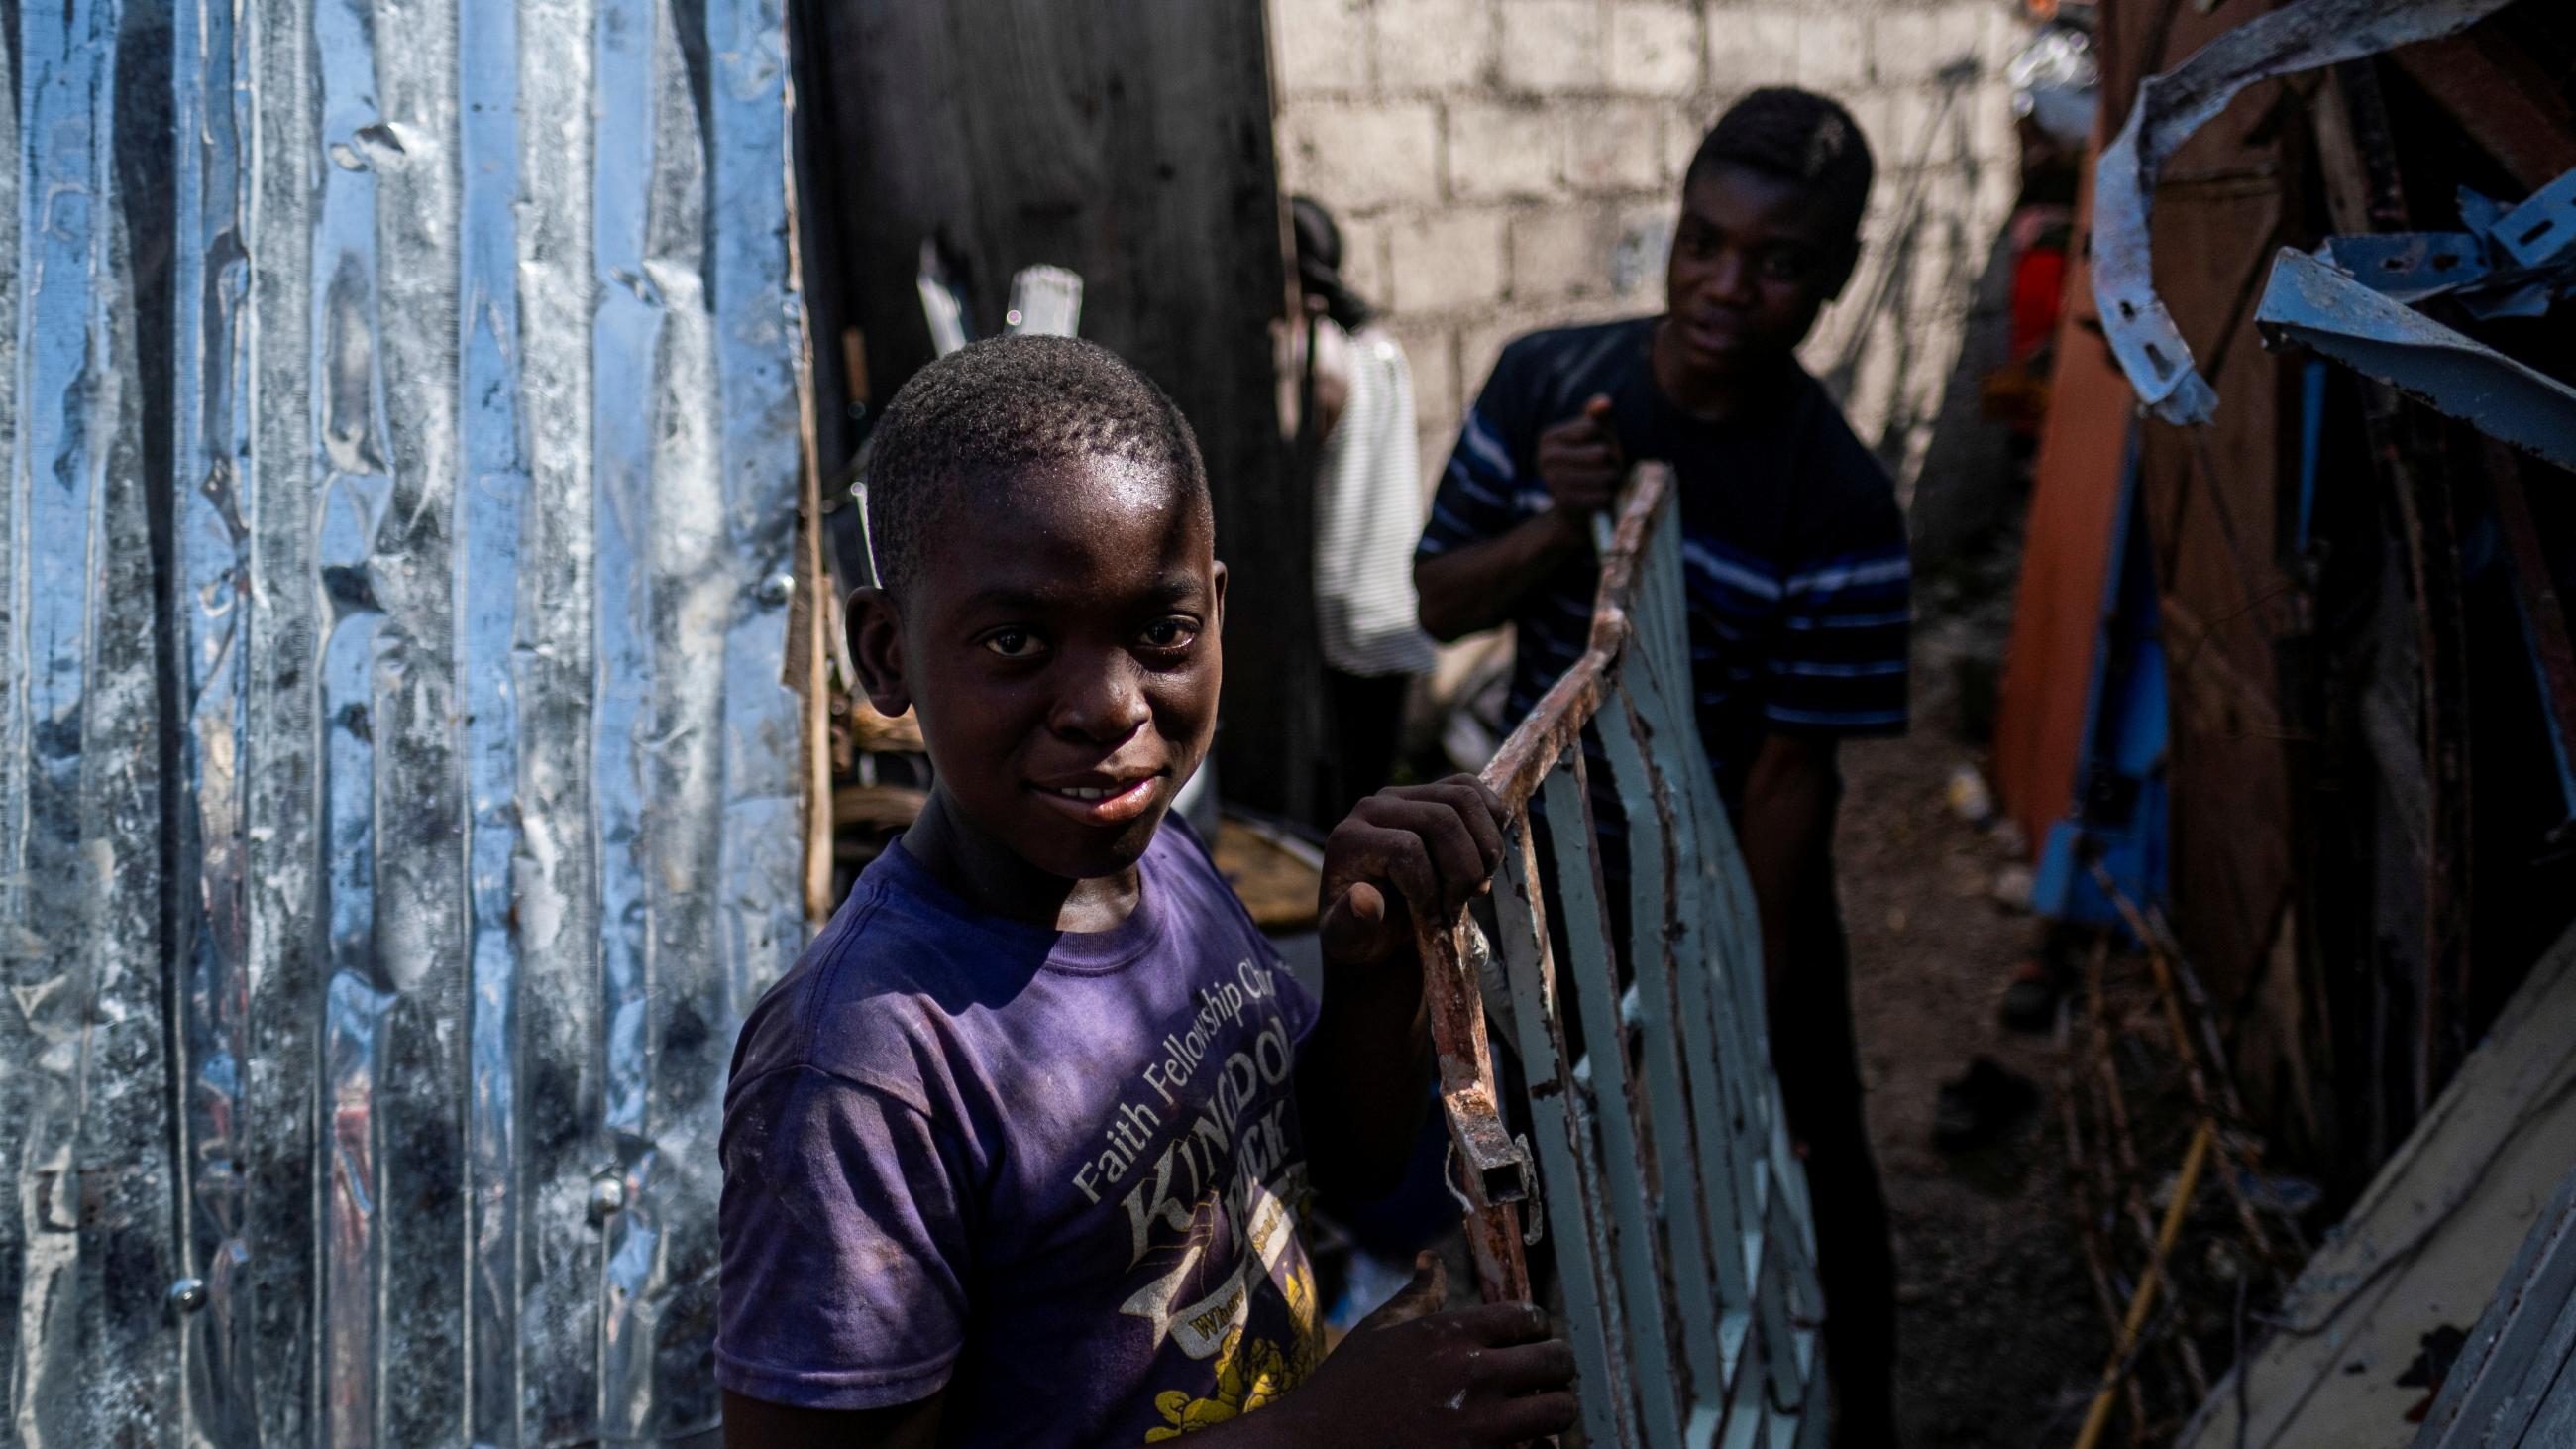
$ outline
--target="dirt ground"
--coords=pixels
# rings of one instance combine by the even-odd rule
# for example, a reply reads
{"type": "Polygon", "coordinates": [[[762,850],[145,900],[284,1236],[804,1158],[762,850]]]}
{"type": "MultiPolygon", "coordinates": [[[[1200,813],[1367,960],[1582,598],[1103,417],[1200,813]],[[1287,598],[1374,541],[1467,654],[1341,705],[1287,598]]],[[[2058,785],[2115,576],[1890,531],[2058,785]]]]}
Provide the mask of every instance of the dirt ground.
{"type": "Polygon", "coordinates": [[[2038,949],[2039,923],[1997,902],[1997,874],[2020,858],[2005,840],[1962,819],[1945,798],[1952,770],[1979,757],[1981,746],[1962,740],[1958,658],[1996,659],[2004,620],[1995,601],[1946,603],[1937,589],[1925,599],[1916,645],[1913,731],[1904,738],[1847,745],[1838,857],[1870,1131],[1888,1199],[1900,1275],[1899,1411],[1908,1449],[2058,1445],[2072,1438],[2108,1340],[2067,1214],[2051,1038],[2005,1030],[1996,1011],[2015,964],[2038,949]],[[2039,1087],[2041,1106],[1998,1143],[1954,1157],[1933,1145],[1938,1090],[1982,1053],[2039,1087]]]}

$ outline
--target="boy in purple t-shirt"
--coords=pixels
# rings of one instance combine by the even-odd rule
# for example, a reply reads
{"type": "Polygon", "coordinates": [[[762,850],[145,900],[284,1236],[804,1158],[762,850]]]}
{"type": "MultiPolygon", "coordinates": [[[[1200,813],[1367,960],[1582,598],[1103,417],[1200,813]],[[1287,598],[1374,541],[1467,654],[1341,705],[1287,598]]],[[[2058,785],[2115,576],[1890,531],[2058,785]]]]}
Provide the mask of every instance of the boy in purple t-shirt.
{"type": "Polygon", "coordinates": [[[1225,601],[1204,469],[1188,425],[1155,386],[1100,347],[1067,339],[1013,338],[978,344],[929,366],[901,390],[878,427],[866,509],[881,585],[853,596],[851,642],[871,700],[888,714],[917,711],[937,781],[922,814],[745,1024],[725,1101],[719,1373],[730,1445],[1136,1445],[1203,1431],[1210,1449],[1313,1444],[1502,1445],[1570,1426],[1572,1357],[1535,1308],[1506,1304],[1440,1315],[1436,1271],[1322,1357],[1315,1290],[1296,1222],[1313,1185],[1361,1196],[1393,1185],[1413,1147],[1428,1068],[1409,912],[1453,913],[1488,880],[1504,848],[1499,803],[1471,777],[1371,796],[1330,837],[1324,871],[1325,988],[1320,1005],[1293,982],[1187,830],[1162,818],[1211,742],[1225,601]]]}

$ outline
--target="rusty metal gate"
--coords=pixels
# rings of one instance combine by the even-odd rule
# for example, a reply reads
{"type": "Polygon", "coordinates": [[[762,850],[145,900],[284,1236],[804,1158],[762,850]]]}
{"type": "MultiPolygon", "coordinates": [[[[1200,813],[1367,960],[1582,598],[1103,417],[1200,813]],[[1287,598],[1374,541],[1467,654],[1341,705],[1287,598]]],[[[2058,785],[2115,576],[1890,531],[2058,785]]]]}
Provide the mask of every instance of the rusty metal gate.
{"type": "Polygon", "coordinates": [[[10,107],[0,118],[0,458],[0,1184],[0,1443],[39,1446],[541,1445],[664,1441],[711,1425],[718,1099],[736,1022],[803,940],[799,701],[783,684],[799,481],[781,0],[65,0],[0,8],[10,107]]]}
{"type": "Polygon", "coordinates": [[[1473,1250],[1488,1298],[1529,1297],[1522,1208],[1542,1216],[1578,1362],[1587,1441],[1601,1446],[1821,1445],[1830,1426],[1818,1333],[1823,1311],[1803,1169],[1791,1152],[1768,1054],[1760,937],[1751,889],[1693,721],[1677,497],[1668,467],[1641,466],[1606,547],[1587,651],[1505,743],[1482,776],[1515,813],[1518,842],[1496,882],[1492,941],[1473,916],[1423,930],[1426,980],[1473,1250]],[[1627,823],[1630,944],[1622,951],[1594,848],[1592,772],[1605,763],[1627,823]],[[1494,996],[1520,1067],[1528,1132],[1514,1139],[1489,1051],[1484,996],[1494,996]],[[1530,825],[1546,822],[1545,858],[1530,825]],[[1587,761],[1587,726],[1601,750],[1587,761]]]}

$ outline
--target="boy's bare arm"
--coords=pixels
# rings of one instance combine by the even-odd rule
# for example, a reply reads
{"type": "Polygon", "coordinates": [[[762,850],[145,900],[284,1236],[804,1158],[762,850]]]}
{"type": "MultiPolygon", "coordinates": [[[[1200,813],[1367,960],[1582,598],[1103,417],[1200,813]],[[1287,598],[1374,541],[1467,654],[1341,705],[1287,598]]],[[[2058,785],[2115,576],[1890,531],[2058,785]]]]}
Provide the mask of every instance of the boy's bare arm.
{"type": "Polygon", "coordinates": [[[1776,734],[1766,736],[1747,774],[1739,838],[1758,907],[1768,1001],[1781,1000],[1783,975],[1798,944],[1790,939],[1798,900],[1814,883],[1813,877],[1831,870],[1830,846],[1837,801],[1836,744],[1831,738],[1776,734]]]}
{"type": "Polygon", "coordinates": [[[1419,561],[1415,569],[1418,622],[1433,637],[1445,642],[1506,622],[1519,598],[1574,556],[1589,551],[1588,518],[1613,504],[1627,467],[1611,421],[1612,404],[1606,395],[1589,398],[1583,411],[1541,432],[1534,464],[1555,506],[1490,539],[1419,561]]]}
{"type": "Polygon", "coordinates": [[[1310,1168],[1318,1184],[1364,1199],[1393,1190],[1409,1160],[1427,1100],[1428,1044],[1413,923],[1418,912],[1445,922],[1485,889],[1502,857],[1506,813],[1491,792],[1473,776],[1460,775],[1429,785],[1387,789],[1362,801],[1328,838],[1323,871],[1320,932],[1326,967],[1322,1011],[1299,1059],[1298,1086],[1310,1168]]]}
{"type": "MultiPolygon", "coordinates": [[[[1498,1303],[1441,1314],[1446,1279],[1435,1256],[1423,1254],[1412,1284],[1352,1330],[1307,1383],[1269,1406],[1189,1435],[1195,1449],[1340,1449],[1354,1443],[1400,1444],[1409,1449],[1497,1449],[1545,1438],[1571,1427],[1577,1415],[1571,1349],[1551,1335],[1546,1315],[1530,1305],[1498,1303]]],[[[928,1449],[937,1439],[945,1391],[914,1404],[857,1413],[792,1409],[725,1393],[725,1449],[928,1449]]]]}

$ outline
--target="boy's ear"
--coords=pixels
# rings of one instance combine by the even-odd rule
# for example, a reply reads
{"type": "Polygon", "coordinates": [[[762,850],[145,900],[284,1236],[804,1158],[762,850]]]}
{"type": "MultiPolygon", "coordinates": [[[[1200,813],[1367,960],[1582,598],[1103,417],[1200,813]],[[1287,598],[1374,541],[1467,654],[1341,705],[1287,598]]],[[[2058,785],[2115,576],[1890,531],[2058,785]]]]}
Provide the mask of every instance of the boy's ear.
{"type": "Polygon", "coordinates": [[[1213,590],[1213,601],[1212,614],[1216,633],[1221,643],[1225,613],[1226,591],[1228,572],[1225,564],[1220,560],[1214,562],[1212,570],[1213,590]]]}
{"type": "Polygon", "coordinates": [[[867,586],[852,591],[845,612],[850,653],[860,676],[859,684],[876,710],[890,718],[900,716],[913,705],[906,674],[900,615],[891,597],[881,587],[867,586]]]}

